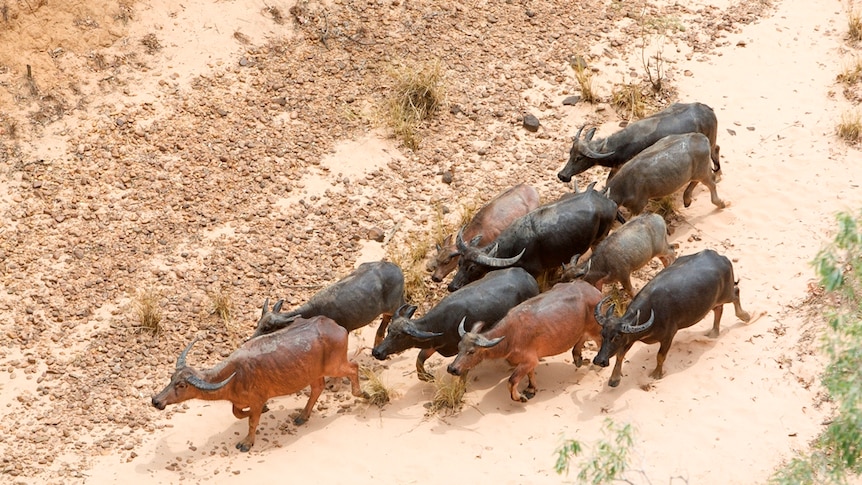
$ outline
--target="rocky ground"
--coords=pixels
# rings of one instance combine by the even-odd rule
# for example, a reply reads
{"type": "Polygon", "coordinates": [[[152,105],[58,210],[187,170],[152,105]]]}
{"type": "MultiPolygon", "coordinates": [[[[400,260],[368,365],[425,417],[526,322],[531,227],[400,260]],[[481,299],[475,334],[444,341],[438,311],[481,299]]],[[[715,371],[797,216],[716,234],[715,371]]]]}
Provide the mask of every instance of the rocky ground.
{"type": "MultiPolygon", "coordinates": [[[[613,82],[647,83],[636,47],[644,38],[644,19],[677,18],[696,28],[664,30],[669,58],[705,56],[727,42],[726,36],[771,7],[763,1],[742,1],[723,8],[629,2],[549,2],[335,1],[277,5],[249,13],[284,34],[255,43],[240,29],[220,33],[237,45],[227,61],[191,74],[163,54],[171,40],[158,31],[135,29],[145,12],[141,2],[110,3],[101,14],[76,18],[81,36],[110,32],[79,51],[62,50],[28,76],[7,58],[1,72],[5,92],[0,151],[0,267],[1,473],[21,483],[84,480],[93,457],[111,453],[133,461],[143,438],[166,426],[163,414],[148,406],[149,396],[163,385],[179,351],[196,335],[207,333],[193,357],[202,366],[218,361],[250,333],[265,297],[285,297],[291,306],[347,273],[368,245],[372,228],[387,236],[386,254],[420,242],[431,248],[439,213],[451,220],[462,205],[484,200],[518,181],[536,185],[546,200],[571,189],[556,181],[577,122],[626,118],[607,104],[613,82]],[[392,70],[440,61],[445,69],[446,100],[439,113],[422,126],[419,150],[400,149],[393,160],[362,175],[339,169],[338,143],[385,131],[381,107],[393,84],[392,70]],[[569,59],[584,57],[595,74],[604,104],[561,108],[559,99],[579,93],[569,59]],[[154,335],[141,327],[137,308],[145,296],[154,294],[161,312],[160,330],[154,335]],[[234,311],[227,323],[213,312],[215,298],[227,297],[234,311]],[[539,118],[542,127],[535,134],[521,127],[525,113],[539,118]],[[315,191],[305,176],[315,173],[335,185],[315,191]],[[137,84],[135,78],[158,72],[158,82],[137,84]]],[[[0,40],[8,46],[26,20],[70,12],[60,2],[18,2],[5,9],[0,40]]],[[[655,106],[675,101],[674,80],[687,74],[667,65],[664,91],[655,96],[655,106]]],[[[324,393],[323,405],[337,408],[337,394],[324,393]]],[[[420,306],[428,306],[443,293],[436,288],[420,306]]]]}

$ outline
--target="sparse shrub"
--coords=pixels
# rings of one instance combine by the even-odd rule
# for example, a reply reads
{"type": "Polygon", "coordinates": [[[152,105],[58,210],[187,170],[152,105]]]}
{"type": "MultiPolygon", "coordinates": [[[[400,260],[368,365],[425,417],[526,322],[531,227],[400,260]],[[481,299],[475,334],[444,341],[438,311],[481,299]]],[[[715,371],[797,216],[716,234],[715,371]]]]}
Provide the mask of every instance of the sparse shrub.
{"type": "Polygon", "coordinates": [[[658,199],[650,199],[647,204],[646,211],[660,215],[667,221],[678,213],[678,208],[677,199],[675,195],[672,194],[658,199]]]}
{"type": "Polygon", "coordinates": [[[421,123],[435,114],[444,101],[443,69],[440,62],[434,62],[423,65],[404,67],[392,71],[391,75],[395,79],[395,84],[386,102],[386,117],[387,123],[393,130],[396,137],[406,146],[414,151],[418,149],[420,141],[420,137],[417,131],[421,123]]]}
{"type": "Polygon", "coordinates": [[[838,81],[846,85],[852,85],[858,83],[862,78],[862,59],[856,57],[853,62],[846,66],[843,70],[837,77],[838,81]]]}
{"type": "Polygon", "coordinates": [[[148,54],[153,54],[161,50],[162,46],[156,35],[154,33],[150,33],[143,37],[140,43],[145,47],[148,54]]]}
{"type": "Polygon", "coordinates": [[[360,378],[363,379],[362,390],[368,394],[368,403],[381,407],[389,402],[392,396],[392,391],[382,381],[379,374],[372,369],[364,366],[360,366],[360,378]]]}
{"type": "Polygon", "coordinates": [[[846,212],[837,215],[839,229],[833,241],[821,250],[814,259],[813,264],[827,298],[824,313],[827,323],[824,335],[824,349],[829,361],[820,379],[836,407],[835,415],[823,432],[814,442],[809,453],[797,456],[773,475],[770,482],[776,484],[821,483],[847,484],[850,477],[857,477],[862,471],[862,396],[859,385],[862,380],[862,210],[854,217],[846,212]]]}
{"type": "Polygon", "coordinates": [[[582,100],[589,103],[594,103],[598,101],[598,97],[593,90],[592,81],[592,74],[590,70],[581,64],[577,64],[572,67],[575,71],[575,77],[580,89],[582,100]]]}
{"type": "MultiPolygon", "coordinates": [[[[579,465],[580,470],[577,477],[579,483],[589,483],[597,485],[619,481],[633,483],[624,477],[630,465],[630,457],[634,444],[633,436],[634,432],[630,424],[620,425],[615,424],[611,419],[606,419],[602,430],[605,437],[594,444],[592,448],[592,454],[584,458],[579,465]]],[[[557,459],[554,467],[557,474],[568,474],[572,458],[582,455],[583,447],[579,441],[567,438],[556,451],[557,459]]]]}
{"type": "Polygon", "coordinates": [[[842,114],[840,123],[837,127],[837,135],[842,139],[851,144],[859,141],[862,136],[862,116],[858,110],[849,111],[842,114]]]}
{"type": "Polygon", "coordinates": [[[466,391],[466,382],[460,377],[456,377],[449,374],[444,370],[441,370],[436,373],[433,383],[434,389],[434,394],[431,401],[427,406],[430,413],[439,413],[443,411],[451,414],[459,411],[463,404],[463,397],[466,391]]]}
{"type": "Polygon", "coordinates": [[[148,289],[138,294],[134,303],[134,308],[136,319],[135,329],[140,332],[147,332],[155,335],[160,333],[162,329],[161,325],[162,313],[159,302],[161,296],[156,290],[148,289]]]}

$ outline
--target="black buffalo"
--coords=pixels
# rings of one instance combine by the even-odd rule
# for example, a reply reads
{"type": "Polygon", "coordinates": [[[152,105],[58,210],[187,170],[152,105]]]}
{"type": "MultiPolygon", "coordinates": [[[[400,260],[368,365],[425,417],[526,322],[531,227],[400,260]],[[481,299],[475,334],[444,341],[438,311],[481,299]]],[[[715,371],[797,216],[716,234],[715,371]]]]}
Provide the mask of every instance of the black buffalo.
{"type": "Polygon", "coordinates": [[[459,291],[449,294],[423,316],[412,320],[416,306],[405,306],[398,310],[391,321],[385,339],[373,348],[372,355],[379,360],[385,359],[390,355],[399,353],[411,348],[421,349],[416,362],[418,377],[422,380],[434,379],[424,368],[424,362],[436,352],[446,357],[456,356],[461,338],[458,328],[462,318],[469,326],[478,321],[486,322],[490,327],[506,315],[509,310],[522,302],[539,294],[538,284],[532,276],[521,268],[510,268],[492,272],[483,278],[466,286],[459,291]]]}
{"type": "Polygon", "coordinates": [[[689,327],[699,322],[712,310],[714,314],[713,327],[708,336],[717,338],[724,304],[733,303],[737,317],[746,322],[750,321],[750,315],[741,308],[738,285],[734,278],[731,261],[713,250],[704,250],[696,254],[679,257],[674,263],[657,274],[633,299],[622,317],[614,316],[614,304],[602,315],[601,307],[604,301],[595,307],[595,316],[602,328],[602,345],[592,363],[607,368],[611,356],[616,356],[616,362],[608,384],[615,388],[621,380],[621,366],[626,354],[636,341],[641,341],[647,344],[660,343],[657,359],[657,366],[650,376],[658,380],[663,374],[663,364],[677,330],[689,327]]]}

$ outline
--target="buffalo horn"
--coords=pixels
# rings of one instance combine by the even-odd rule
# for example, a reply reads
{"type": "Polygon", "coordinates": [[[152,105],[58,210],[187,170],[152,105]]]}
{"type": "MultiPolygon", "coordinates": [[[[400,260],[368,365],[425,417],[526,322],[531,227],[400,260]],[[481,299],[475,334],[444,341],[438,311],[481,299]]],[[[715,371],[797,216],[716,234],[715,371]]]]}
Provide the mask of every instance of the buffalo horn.
{"type": "Polygon", "coordinates": [[[395,311],[394,317],[411,318],[417,307],[412,305],[407,304],[403,304],[395,311]],[[406,311],[407,315],[405,317],[404,313],[406,311]]]}
{"type": "Polygon", "coordinates": [[[603,315],[601,311],[602,307],[611,297],[606,295],[596,306],[594,310],[594,315],[598,323],[603,327],[605,320],[609,318],[612,313],[613,304],[609,307],[609,311],[603,315]]]}
{"type": "MultiPolygon", "coordinates": [[[[648,320],[642,324],[638,325],[631,325],[625,322],[621,327],[621,331],[624,333],[633,334],[642,332],[646,330],[653,324],[654,320],[654,310],[651,310],[650,316],[648,320]]],[[[638,322],[640,314],[640,310],[638,310],[633,321],[638,322]]]]}
{"type": "Polygon", "coordinates": [[[266,298],[262,308],[262,311],[261,316],[265,316],[268,311],[269,302],[269,298],[266,298]]]}
{"type": "Polygon", "coordinates": [[[177,360],[176,369],[179,370],[186,367],[186,359],[188,354],[192,347],[198,340],[198,338],[194,338],[188,345],[181,353],[177,360]]]}
{"type": "Polygon", "coordinates": [[[476,259],[476,263],[482,264],[486,266],[498,268],[503,268],[511,266],[518,262],[526,251],[525,247],[518,255],[508,258],[502,258],[492,257],[485,254],[479,254],[476,259]]]}
{"type": "Polygon", "coordinates": [[[592,127],[586,134],[585,137],[585,141],[587,142],[591,141],[596,131],[596,127],[592,127]]]}
{"type": "Polygon", "coordinates": [[[580,134],[584,127],[583,125],[576,134],[575,141],[577,142],[579,151],[584,155],[590,158],[597,159],[606,158],[614,154],[614,151],[602,154],[597,152],[588,146],[588,144],[595,133],[595,128],[589,130],[583,142],[579,141],[580,134]]]}
{"type": "Polygon", "coordinates": [[[463,338],[466,333],[465,328],[465,324],[466,316],[461,319],[461,320],[458,327],[459,336],[463,338]]]}
{"type": "Polygon", "coordinates": [[[468,249],[463,239],[462,235],[464,227],[462,226],[459,230],[456,236],[456,247],[460,253],[464,254],[468,249]]]}
{"type": "Polygon", "coordinates": [[[418,339],[425,340],[442,336],[443,333],[434,332],[430,332],[417,329],[413,324],[409,323],[403,327],[406,334],[413,337],[418,339]]]}
{"type": "Polygon", "coordinates": [[[585,126],[586,125],[582,125],[579,129],[574,138],[574,141],[577,142],[579,141],[581,133],[585,126]]]}
{"type": "Polygon", "coordinates": [[[230,381],[236,376],[236,371],[224,380],[218,383],[210,383],[203,380],[195,376],[189,376],[186,381],[193,386],[201,390],[206,391],[214,391],[220,389],[226,385],[230,381]]]}
{"type": "Polygon", "coordinates": [[[501,342],[506,336],[502,336],[497,338],[492,339],[488,339],[480,335],[476,341],[476,345],[481,346],[479,347],[487,348],[495,346],[501,342]]]}

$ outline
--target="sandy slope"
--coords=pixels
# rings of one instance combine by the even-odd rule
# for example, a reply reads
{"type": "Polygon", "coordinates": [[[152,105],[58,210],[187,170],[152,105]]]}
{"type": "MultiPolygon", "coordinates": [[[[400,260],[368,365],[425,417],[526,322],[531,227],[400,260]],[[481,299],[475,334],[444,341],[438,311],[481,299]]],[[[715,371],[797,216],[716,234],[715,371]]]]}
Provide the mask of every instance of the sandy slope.
{"type": "MultiPolygon", "coordinates": [[[[861,207],[859,153],[833,138],[834,128],[846,106],[834,85],[844,50],[845,12],[838,1],[820,2],[815,10],[802,0],[783,0],[757,22],[727,36],[725,44],[709,54],[689,52],[682,43],[666,49],[679,99],[704,101],[717,111],[724,176],[717,190],[732,205],[717,211],[701,187],[672,237],[682,255],[711,247],[733,259],[745,309],[759,317],[746,326],[725,310],[721,337],[714,340],[703,335],[710,326],[707,321],[679,333],[665,365],[666,376],[658,382],[647,376],[654,365],[657,346],[636,345],[627,357],[620,386],[611,390],[606,383],[611,369],[574,368],[566,355],[548,359],[538,368],[539,393],[526,405],[509,401],[504,385],[510,371],[504,362],[486,363],[473,371],[464,409],[455,416],[428,416],[425,406],[433,387],[415,379],[413,350],[386,361],[382,377],[399,395],[382,409],[352,404],[352,397],[328,399],[305,426],[282,425],[304,402],[304,396],[274,399],[260,426],[257,444],[249,454],[238,453],[232,446],[246,433],[246,422],[233,419],[227,403],[190,402],[165,418],[153,411],[154,428],[129,432],[140,439],[131,458],[126,451],[108,450],[81,474],[85,483],[149,483],[271,481],[281,477],[330,483],[431,483],[435,482],[556,483],[567,480],[553,473],[554,451],[564,438],[575,438],[587,445],[600,438],[605,418],[635,427],[635,467],[655,484],[679,476],[691,483],[762,483],[779,463],[815,436],[828,409],[817,396],[818,359],[811,354],[811,336],[802,305],[813,277],[808,263],[832,231],[833,212],[861,207]]],[[[558,103],[566,94],[557,87],[539,83],[524,96],[529,108],[540,114],[557,147],[552,155],[532,164],[547,191],[561,188],[554,176],[567,149],[565,141],[587,117],[602,118],[589,107],[566,108],[558,103]]],[[[385,166],[394,152],[391,142],[372,139],[361,149],[336,150],[343,165],[366,167],[367,160],[348,160],[351,153],[372,157],[376,166],[385,166]]],[[[171,362],[160,362],[136,397],[142,408],[167,378],[171,362]]],[[[352,337],[351,350],[359,363],[375,367],[368,348],[373,339],[373,328],[352,337]]],[[[604,59],[599,80],[613,82],[637,61],[604,59]]],[[[331,170],[312,169],[305,193],[314,195],[331,170]]],[[[187,41],[199,26],[177,20],[170,28],[187,41]]],[[[178,73],[178,84],[196,74],[201,64],[165,68],[178,73]]],[[[380,247],[367,242],[363,258],[375,258],[380,247]]],[[[600,136],[616,130],[617,120],[601,125],[600,136]]],[[[434,357],[429,363],[442,370],[445,360],[434,357]]],[[[237,7],[232,2],[215,2],[217,8],[237,7]]],[[[629,476],[636,483],[647,482],[636,473],[629,476]]],[[[4,394],[18,389],[7,381],[4,394]]],[[[76,457],[63,455],[62,462],[73,462],[76,457]]],[[[597,171],[586,178],[604,179],[597,171]]],[[[335,391],[346,397],[346,385],[335,391]]]]}

